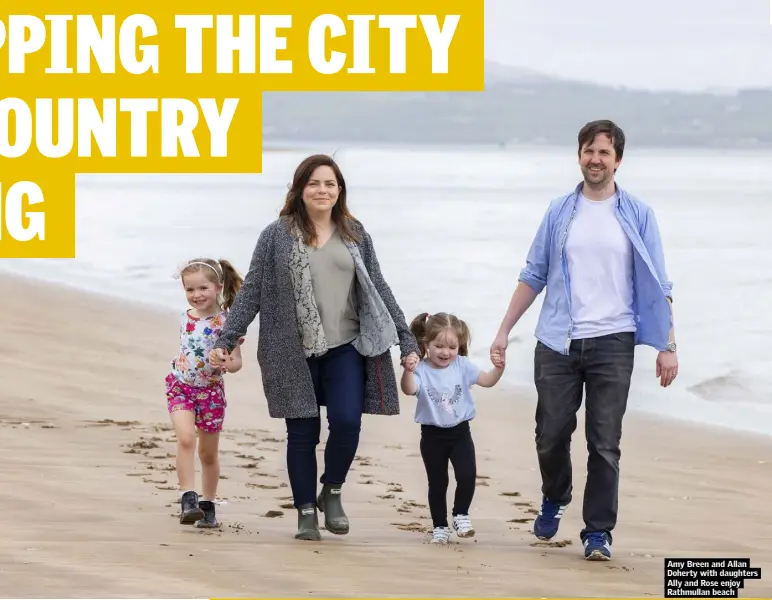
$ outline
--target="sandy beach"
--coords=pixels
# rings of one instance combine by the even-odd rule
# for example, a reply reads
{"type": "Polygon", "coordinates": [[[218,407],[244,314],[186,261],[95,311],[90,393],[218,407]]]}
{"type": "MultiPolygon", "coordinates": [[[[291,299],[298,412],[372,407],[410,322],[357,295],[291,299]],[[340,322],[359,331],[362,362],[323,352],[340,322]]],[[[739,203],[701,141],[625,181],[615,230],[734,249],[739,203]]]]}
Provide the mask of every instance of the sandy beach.
{"type": "Polygon", "coordinates": [[[480,474],[472,513],[478,537],[442,547],[429,546],[425,475],[418,451],[419,429],[412,421],[412,399],[405,397],[399,417],[366,417],[358,456],[344,491],[344,503],[352,523],[350,536],[325,535],[321,544],[294,541],[295,521],[284,463],[284,422],[268,418],[255,355],[255,326],[244,347],[245,368],[226,382],[229,402],[222,442],[221,531],[201,531],[178,523],[173,437],[163,395],[163,379],[177,346],[178,314],[2,275],[0,289],[9,318],[0,355],[0,437],[3,453],[0,488],[3,510],[3,542],[0,546],[0,593],[3,597],[124,598],[443,596],[472,597],[663,596],[663,557],[745,557],[762,570],[762,580],[747,581],[740,598],[772,596],[772,439],[628,414],[623,438],[621,504],[612,563],[585,563],[578,538],[586,454],[582,420],[574,438],[575,494],[554,544],[537,543],[530,528],[541,494],[533,437],[533,390],[477,390],[478,417],[473,424],[480,474]]]}

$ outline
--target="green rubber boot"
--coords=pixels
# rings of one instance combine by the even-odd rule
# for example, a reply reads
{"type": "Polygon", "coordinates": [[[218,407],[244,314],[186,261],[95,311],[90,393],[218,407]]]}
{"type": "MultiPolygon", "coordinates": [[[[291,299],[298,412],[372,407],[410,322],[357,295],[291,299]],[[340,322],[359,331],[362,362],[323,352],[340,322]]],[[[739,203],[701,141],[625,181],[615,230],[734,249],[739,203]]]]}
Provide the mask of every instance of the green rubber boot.
{"type": "Polygon", "coordinates": [[[339,484],[325,484],[317,499],[317,506],[320,511],[324,513],[325,521],[325,528],[332,533],[338,535],[344,535],[349,533],[349,521],[343,509],[341,499],[341,494],[342,486],[339,484]]]}
{"type": "Polygon", "coordinates": [[[308,503],[297,508],[298,512],[298,530],[295,535],[295,539],[310,541],[319,541],[322,539],[318,524],[317,508],[314,504],[308,503]]]}

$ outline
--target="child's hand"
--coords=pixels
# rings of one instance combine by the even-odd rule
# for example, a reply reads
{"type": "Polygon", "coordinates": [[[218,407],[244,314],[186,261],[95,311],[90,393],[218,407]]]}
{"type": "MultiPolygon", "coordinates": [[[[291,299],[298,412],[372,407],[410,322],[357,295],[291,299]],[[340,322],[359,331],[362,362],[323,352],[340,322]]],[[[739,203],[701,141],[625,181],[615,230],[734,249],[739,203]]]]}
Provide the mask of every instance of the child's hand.
{"type": "Polygon", "coordinates": [[[209,361],[212,367],[223,371],[227,370],[228,365],[232,360],[230,355],[225,350],[218,348],[219,349],[214,349],[209,352],[209,361]]]}
{"type": "Polygon", "coordinates": [[[403,367],[410,372],[414,372],[419,362],[419,357],[415,352],[411,352],[403,361],[403,367]]]}

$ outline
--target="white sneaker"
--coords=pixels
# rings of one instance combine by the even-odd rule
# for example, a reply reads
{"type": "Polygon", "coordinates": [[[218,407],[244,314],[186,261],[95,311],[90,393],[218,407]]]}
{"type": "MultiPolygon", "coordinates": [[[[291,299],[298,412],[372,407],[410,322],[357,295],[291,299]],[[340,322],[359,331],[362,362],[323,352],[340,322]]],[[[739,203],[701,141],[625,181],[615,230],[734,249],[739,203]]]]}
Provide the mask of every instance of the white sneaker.
{"type": "Polygon", "coordinates": [[[475,531],[470,518],[469,515],[457,515],[453,517],[453,526],[458,536],[462,538],[474,537],[475,531]]]}
{"type": "Polygon", "coordinates": [[[433,531],[431,542],[433,544],[447,544],[450,538],[451,532],[449,527],[436,527],[433,531]]]}

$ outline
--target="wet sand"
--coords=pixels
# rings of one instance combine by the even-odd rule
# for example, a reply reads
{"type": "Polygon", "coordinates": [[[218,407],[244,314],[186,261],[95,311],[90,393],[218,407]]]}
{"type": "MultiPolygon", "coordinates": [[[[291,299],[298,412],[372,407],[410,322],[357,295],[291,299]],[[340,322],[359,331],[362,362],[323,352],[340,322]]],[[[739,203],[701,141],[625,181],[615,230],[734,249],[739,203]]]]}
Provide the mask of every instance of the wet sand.
{"type": "Polygon", "coordinates": [[[579,538],[586,454],[582,420],[574,437],[575,495],[553,544],[539,543],[529,531],[539,500],[539,477],[533,441],[533,390],[477,390],[478,417],[473,424],[479,474],[472,515],[478,536],[442,547],[429,545],[425,477],[418,449],[419,429],[412,421],[412,399],[403,397],[403,413],[396,417],[366,417],[359,452],[343,494],[352,529],[348,536],[324,535],[322,543],[294,541],[295,519],[285,466],[283,421],[268,418],[255,357],[254,326],[244,348],[245,368],[226,382],[229,404],[221,447],[220,530],[204,531],[179,525],[174,460],[175,443],[165,406],[163,379],[177,346],[178,314],[2,275],[0,289],[9,317],[0,356],[0,430],[4,459],[0,480],[4,528],[0,556],[0,597],[155,597],[198,598],[246,596],[400,596],[663,597],[663,557],[750,557],[752,566],[762,568],[762,581],[746,581],[741,598],[772,595],[772,439],[628,414],[623,440],[620,516],[611,563],[585,563],[579,538]]]}

